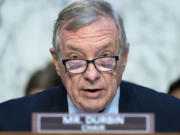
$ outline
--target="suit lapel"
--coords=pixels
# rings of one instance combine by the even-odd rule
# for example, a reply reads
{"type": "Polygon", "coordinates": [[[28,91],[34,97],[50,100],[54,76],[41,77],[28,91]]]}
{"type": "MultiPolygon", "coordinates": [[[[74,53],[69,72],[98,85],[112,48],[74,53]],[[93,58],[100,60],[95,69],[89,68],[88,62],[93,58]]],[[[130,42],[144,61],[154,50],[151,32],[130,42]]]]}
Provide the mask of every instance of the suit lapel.
{"type": "Polygon", "coordinates": [[[54,94],[53,96],[52,94],[51,103],[49,107],[51,112],[56,112],[67,113],[68,111],[67,95],[67,93],[65,88],[62,84],[61,87],[60,85],[54,94]]]}
{"type": "Polygon", "coordinates": [[[136,87],[132,87],[132,85],[130,83],[122,81],[120,85],[120,92],[119,107],[119,112],[143,112],[143,109],[140,102],[139,103],[138,95],[136,91],[137,90],[136,87]]]}

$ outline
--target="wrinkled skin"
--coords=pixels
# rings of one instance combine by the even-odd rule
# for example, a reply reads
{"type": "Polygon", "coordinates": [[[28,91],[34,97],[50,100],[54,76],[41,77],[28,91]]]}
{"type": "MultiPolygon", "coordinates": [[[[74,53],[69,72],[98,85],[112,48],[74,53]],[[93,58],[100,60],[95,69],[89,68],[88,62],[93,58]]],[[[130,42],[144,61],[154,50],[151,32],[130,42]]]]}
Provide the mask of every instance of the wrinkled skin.
{"type": "MultiPolygon", "coordinates": [[[[50,51],[53,57],[57,72],[65,86],[69,96],[75,106],[79,109],[84,112],[92,113],[96,113],[101,111],[105,109],[111,102],[115,95],[118,87],[121,81],[124,70],[126,65],[128,53],[128,48],[125,52],[124,55],[120,57],[115,70],[106,72],[98,72],[92,63],[88,65],[87,69],[84,73],[78,74],[72,74],[66,71],[65,67],[55,54],[54,50],[51,47],[50,51]]],[[[68,31],[63,28],[60,33],[62,40],[60,44],[60,49],[61,55],[63,59],[72,58],[81,58],[91,60],[98,57],[107,56],[113,56],[117,55],[120,49],[116,26],[112,19],[105,17],[101,17],[100,19],[87,25],[82,27],[74,32],[68,31]]]]}

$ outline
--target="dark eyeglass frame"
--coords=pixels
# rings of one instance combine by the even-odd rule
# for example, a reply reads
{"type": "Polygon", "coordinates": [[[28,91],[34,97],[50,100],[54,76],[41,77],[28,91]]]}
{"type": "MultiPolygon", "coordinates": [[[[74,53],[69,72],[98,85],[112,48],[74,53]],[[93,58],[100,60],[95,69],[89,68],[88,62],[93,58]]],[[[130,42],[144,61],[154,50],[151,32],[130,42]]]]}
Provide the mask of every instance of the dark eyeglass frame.
{"type": "Polygon", "coordinates": [[[99,57],[91,60],[81,59],[66,59],[62,60],[62,62],[66,69],[69,73],[74,74],[84,73],[86,71],[89,64],[89,63],[93,63],[93,64],[97,71],[104,72],[110,71],[115,69],[117,64],[118,59],[119,61],[119,56],[106,56],[102,57],[99,57]],[[71,72],[69,71],[68,70],[66,66],[66,62],[70,61],[71,60],[82,60],[86,61],[87,65],[86,63],[86,69],[85,67],[84,71],[76,73],[71,72]],[[115,60],[115,64],[114,69],[109,70],[105,71],[102,71],[97,68],[95,62],[97,59],[102,59],[103,58],[114,58],[115,60]]]}

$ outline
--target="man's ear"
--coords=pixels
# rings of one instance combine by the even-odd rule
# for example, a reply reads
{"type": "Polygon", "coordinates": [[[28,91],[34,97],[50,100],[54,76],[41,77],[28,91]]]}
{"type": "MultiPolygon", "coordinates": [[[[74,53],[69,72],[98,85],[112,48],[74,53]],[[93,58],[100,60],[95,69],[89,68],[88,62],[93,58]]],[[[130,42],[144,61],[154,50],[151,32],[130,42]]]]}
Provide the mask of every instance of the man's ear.
{"type": "Polygon", "coordinates": [[[60,76],[61,74],[60,69],[61,71],[60,66],[60,62],[58,57],[53,48],[50,48],[50,52],[52,56],[56,69],[58,75],[60,76]]]}

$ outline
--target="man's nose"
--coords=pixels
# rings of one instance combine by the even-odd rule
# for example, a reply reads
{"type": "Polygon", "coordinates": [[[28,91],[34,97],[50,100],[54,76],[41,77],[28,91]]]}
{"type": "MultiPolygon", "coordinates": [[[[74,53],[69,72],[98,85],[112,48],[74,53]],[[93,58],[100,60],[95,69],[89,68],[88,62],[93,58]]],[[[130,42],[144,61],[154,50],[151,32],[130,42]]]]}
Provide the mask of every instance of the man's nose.
{"type": "Polygon", "coordinates": [[[100,77],[100,72],[98,71],[93,63],[89,63],[87,68],[85,72],[84,71],[84,76],[86,80],[91,81],[89,82],[93,83],[99,79],[100,77]]]}

